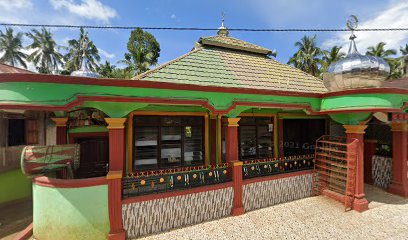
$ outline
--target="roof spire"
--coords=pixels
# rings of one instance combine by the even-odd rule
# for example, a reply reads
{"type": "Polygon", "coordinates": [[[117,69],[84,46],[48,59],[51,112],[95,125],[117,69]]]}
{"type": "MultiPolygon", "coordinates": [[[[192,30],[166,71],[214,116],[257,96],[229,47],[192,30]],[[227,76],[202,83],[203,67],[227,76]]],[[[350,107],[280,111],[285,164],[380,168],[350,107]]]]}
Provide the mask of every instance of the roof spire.
{"type": "Polygon", "coordinates": [[[228,29],[224,26],[225,14],[226,13],[222,12],[222,23],[221,27],[218,28],[217,35],[222,36],[228,36],[229,34],[229,33],[228,29]]]}
{"type": "Polygon", "coordinates": [[[355,36],[354,31],[358,26],[358,18],[354,15],[350,15],[349,19],[347,21],[347,25],[346,23],[347,28],[351,31],[351,36],[349,37],[350,43],[349,49],[348,51],[348,55],[355,53],[359,53],[358,52],[354,39],[358,38],[355,36]]]}

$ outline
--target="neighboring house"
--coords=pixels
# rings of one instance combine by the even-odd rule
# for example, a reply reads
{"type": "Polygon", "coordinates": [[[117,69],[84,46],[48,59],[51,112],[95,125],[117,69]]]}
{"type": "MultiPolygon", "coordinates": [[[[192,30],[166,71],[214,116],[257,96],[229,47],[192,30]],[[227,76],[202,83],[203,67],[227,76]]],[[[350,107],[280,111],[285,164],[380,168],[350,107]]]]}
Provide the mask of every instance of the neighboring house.
{"type": "MultiPolygon", "coordinates": [[[[42,145],[55,143],[52,137],[47,140],[46,133],[48,113],[40,111],[20,110],[4,109],[0,111],[0,191],[7,194],[2,194],[0,198],[0,204],[31,196],[31,184],[22,174],[20,170],[20,166],[21,150],[27,145],[42,145]],[[6,182],[13,182],[13,185],[7,185],[6,182]]],[[[4,64],[0,64],[0,74],[22,74],[33,73],[27,70],[11,66],[4,64]]],[[[50,136],[55,135],[55,127],[50,126],[48,130],[50,136]]]]}

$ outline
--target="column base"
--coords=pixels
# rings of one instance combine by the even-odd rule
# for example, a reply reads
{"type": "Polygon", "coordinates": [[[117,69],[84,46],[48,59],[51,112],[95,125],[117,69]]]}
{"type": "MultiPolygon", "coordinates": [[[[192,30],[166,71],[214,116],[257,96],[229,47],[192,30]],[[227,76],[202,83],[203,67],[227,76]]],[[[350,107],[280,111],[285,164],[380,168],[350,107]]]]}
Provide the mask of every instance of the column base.
{"type": "Polygon", "coordinates": [[[397,183],[393,182],[393,184],[392,182],[387,190],[390,193],[401,196],[405,198],[407,198],[408,196],[408,185],[403,183],[397,183]]]}
{"type": "Polygon", "coordinates": [[[369,209],[368,207],[368,203],[367,199],[363,198],[359,199],[355,199],[353,203],[353,209],[358,212],[362,212],[367,210],[369,209]]]}
{"type": "Polygon", "coordinates": [[[126,239],[126,235],[124,230],[121,230],[121,231],[113,233],[109,233],[108,238],[108,240],[124,240],[126,239]]]}
{"type": "Polygon", "coordinates": [[[232,210],[232,214],[233,216],[237,216],[241,215],[245,213],[245,211],[244,207],[241,207],[237,208],[233,208],[232,210]]]}

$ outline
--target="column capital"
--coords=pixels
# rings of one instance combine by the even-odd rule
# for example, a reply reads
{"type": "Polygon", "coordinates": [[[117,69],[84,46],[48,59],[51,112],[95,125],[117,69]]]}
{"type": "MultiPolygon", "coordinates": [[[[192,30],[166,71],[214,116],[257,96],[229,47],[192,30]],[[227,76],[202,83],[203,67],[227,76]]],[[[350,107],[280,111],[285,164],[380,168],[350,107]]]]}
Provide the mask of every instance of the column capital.
{"type": "Polygon", "coordinates": [[[363,134],[365,133],[365,129],[369,126],[365,125],[343,125],[343,127],[344,127],[346,131],[345,131],[346,133],[363,134]]]}
{"type": "Polygon", "coordinates": [[[404,132],[408,131],[408,123],[406,122],[393,122],[389,125],[391,126],[391,131],[396,132],[404,132]]]}
{"type": "Polygon", "coordinates": [[[229,127],[237,127],[239,126],[238,123],[241,118],[237,117],[235,118],[224,118],[223,120],[227,125],[229,127]]]}
{"type": "Polygon", "coordinates": [[[107,128],[110,129],[123,129],[125,127],[124,124],[126,122],[127,118],[105,118],[105,120],[108,124],[107,128]]]}
{"type": "Polygon", "coordinates": [[[238,160],[234,160],[236,161],[231,161],[232,166],[235,166],[233,167],[238,166],[242,166],[243,164],[243,162],[238,160]]]}
{"type": "Polygon", "coordinates": [[[121,171],[109,171],[106,177],[106,179],[110,180],[115,179],[121,179],[123,174],[123,172],[121,171]]]}
{"type": "Polygon", "coordinates": [[[64,126],[64,128],[67,124],[68,118],[66,117],[62,117],[64,118],[51,118],[51,120],[55,123],[57,127],[64,126]]]}

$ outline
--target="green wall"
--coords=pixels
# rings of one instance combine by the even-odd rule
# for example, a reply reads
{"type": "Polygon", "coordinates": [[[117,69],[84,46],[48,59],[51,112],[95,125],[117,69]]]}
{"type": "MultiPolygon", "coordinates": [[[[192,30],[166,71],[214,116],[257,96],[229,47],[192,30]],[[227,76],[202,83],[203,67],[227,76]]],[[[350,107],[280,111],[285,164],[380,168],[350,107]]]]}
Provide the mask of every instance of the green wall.
{"type": "Polygon", "coordinates": [[[8,172],[0,173],[0,204],[24,198],[31,197],[32,192],[31,181],[23,175],[20,169],[16,169],[8,172]]]}
{"type": "Polygon", "coordinates": [[[34,204],[33,215],[33,226],[34,236],[42,240],[52,239],[65,240],[88,239],[86,240],[99,239],[107,239],[108,234],[110,229],[109,225],[108,204],[108,186],[104,185],[80,188],[55,188],[45,187],[33,184],[33,200],[34,204]]]}

